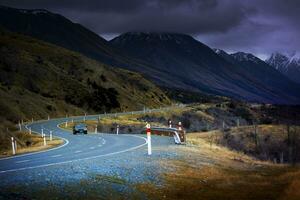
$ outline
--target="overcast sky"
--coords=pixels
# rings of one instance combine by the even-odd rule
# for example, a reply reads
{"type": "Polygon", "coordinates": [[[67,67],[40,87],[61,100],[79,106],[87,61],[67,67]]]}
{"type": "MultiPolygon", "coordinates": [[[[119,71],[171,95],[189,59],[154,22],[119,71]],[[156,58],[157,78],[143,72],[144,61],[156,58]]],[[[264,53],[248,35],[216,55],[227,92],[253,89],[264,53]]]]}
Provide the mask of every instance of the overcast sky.
{"type": "Polygon", "coordinates": [[[242,51],[252,53],[262,58],[264,58],[273,52],[283,52],[287,53],[300,52],[300,0],[106,0],[61,0],[57,1],[49,0],[0,0],[0,4],[13,7],[22,8],[41,8],[64,15],[68,18],[83,25],[107,39],[109,39],[123,32],[131,31],[176,32],[190,34],[200,41],[214,48],[220,48],[230,52],[242,51]]]}

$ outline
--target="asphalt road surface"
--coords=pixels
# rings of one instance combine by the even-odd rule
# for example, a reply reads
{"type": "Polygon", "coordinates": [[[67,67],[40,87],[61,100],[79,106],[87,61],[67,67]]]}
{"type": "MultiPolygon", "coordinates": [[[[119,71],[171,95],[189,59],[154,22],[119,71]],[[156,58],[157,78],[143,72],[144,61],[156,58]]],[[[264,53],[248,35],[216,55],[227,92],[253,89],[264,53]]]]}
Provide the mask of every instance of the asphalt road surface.
{"type": "MultiPolygon", "coordinates": [[[[63,123],[67,120],[71,121],[71,118],[64,118],[60,119],[56,119],[47,121],[41,121],[26,125],[27,127],[37,134],[41,134],[42,127],[46,136],[49,136],[50,129],[53,132],[53,136],[62,138],[64,140],[64,144],[58,147],[40,152],[31,153],[0,159],[0,174],[9,173],[19,171],[57,165],[74,162],[75,161],[81,161],[110,156],[131,151],[142,147],[148,143],[145,138],[141,136],[120,134],[119,135],[109,134],[102,134],[74,135],[70,132],[58,128],[59,124],[63,123]]],[[[86,119],[95,119],[99,117],[99,115],[95,116],[87,116],[86,119]]],[[[85,117],[75,117],[74,121],[81,121],[85,117]]]]}

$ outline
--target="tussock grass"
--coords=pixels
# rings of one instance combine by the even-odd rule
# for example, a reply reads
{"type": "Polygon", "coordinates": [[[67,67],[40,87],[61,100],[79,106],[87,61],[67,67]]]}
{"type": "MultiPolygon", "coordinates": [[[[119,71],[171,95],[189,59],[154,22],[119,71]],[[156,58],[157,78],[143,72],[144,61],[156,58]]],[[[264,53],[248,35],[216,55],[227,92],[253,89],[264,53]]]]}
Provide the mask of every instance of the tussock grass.
{"type": "Polygon", "coordinates": [[[211,144],[199,136],[202,133],[188,134],[188,145],[180,149],[183,154],[182,158],[177,160],[161,160],[160,165],[164,168],[170,169],[168,173],[161,174],[165,182],[164,186],[159,186],[149,183],[138,184],[137,188],[141,191],[146,193],[149,199],[170,199],[174,200],[179,199],[236,199],[242,200],[255,199],[267,199],[271,200],[280,199],[300,199],[300,194],[298,189],[300,181],[300,167],[291,167],[284,165],[275,165],[269,162],[263,162],[243,154],[215,144],[211,144]]]}
{"type": "MultiPolygon", "coordinates": [[[[63,140],[53,137],[52,141],[49,140],[49,137],[46,137],[47,143],[46,147],[45,145],[44,147],[44,141],[42,137],[38,135],[33,134],[29,135],[28,133],[24,132],[15,132],[10,134],[10,136],[15,136],[13,137],[17,139],[17,150],[16,154],[22,154],[26,153],[39,151],[47,149],[53,148],[62,144],[63,144],[63,140]]],[[[11,144],[10,137],[6,137],[9,138],[9,141],[4,141],[5,146],[1,146],[0,153],[0,157],[4,157],[11,156],[12,154],[11,144]]]]}

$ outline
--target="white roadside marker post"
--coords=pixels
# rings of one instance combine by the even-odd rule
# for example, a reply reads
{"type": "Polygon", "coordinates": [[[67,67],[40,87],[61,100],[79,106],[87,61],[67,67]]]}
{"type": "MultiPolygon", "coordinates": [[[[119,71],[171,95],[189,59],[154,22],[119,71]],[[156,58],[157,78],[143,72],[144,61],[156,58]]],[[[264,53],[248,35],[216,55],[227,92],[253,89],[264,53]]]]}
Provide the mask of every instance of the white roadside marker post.
{"type": "Polygon", "coordinates": [[[34,120],[33,117],[31,121],[33,124],[34,120]]]}
{"type": "Polygon", "coordinates": [[[17,142],[14,138],[15,151],[17,152],[17,142]]]}
{"type": "Polygon", "coordinates": [[[119,132],[119,125],[117,125],[116,135],[117,134],[118,136],[119,132]]]}
{"type": "Polygon", "coordinates": [[[11,137],[12,145],[12,153],[14,156],[16,152],[15,151],[14,139],[15,138],[11,137]]]}
{"type": "Polygon", "coordinates": [[[50,120],[50,116],[48,114],[48,122],[50,120]]]}
{"type": "Polygon", "coordinates": [[[52,141],[52,131],[50,131],[50,135],[49,138],[50,136],[50,141],[52,141]]]}
{"type": "Polygon", "coordinates": [[[41,132],[43,138],[44,136],[44,131],[42,127],[41,132]]]}
{"type": "Polygon", "coordinates": [[[151,155],[152,154],[151,139],[151,129],[150,124],[147,123],[146,127],[147,137],[148,151],[148,155],[151,155]]]}
{"type": "Polygon", "coordinates": [[[95,133],[96,135],[98,131],[97,130],[97,124],[95,127],[95,133]]]}
{"type": "Polygon", "coordinates": [[[224,119],[222,125],[223,131],[225,128],[225,124],[224,119]]]}
{"type": "Polygon", "coordinates": [[[178,124],[178,130],[181,131],[182,131],[182,123],[180,121],[178,124]]]}
{"type": "Polygon", "coordinates": [[[73,125],[74,122],[74,119],[72,117],[71,121],[73,125]]]}
{"type": "Polygon", "coordinates": [[[29,133],[31,136],[32,132],[31,127],[29,127],[29,133]]]}
{"type": "Polygon", "coordinates": [[[169,120],[169,128],[172,128],[172,122],[173,121],[169,120]]]}
{"type": "Polygon", "coordinates": [[[23,118],[21,121],[22,126],[24,123],[23,118]]]}
{"type": "Polygon", "coordinates": [[[68,126],[68,121],[66,121],[65,124],[65,128],[69,127],[68,126]]]}
{"type": "Polygon", "coordinates": [[[240,123],[239,119],[237,119],[237,127],[239,127],[240,123]]]}
{"type": "Polygon", "coordinates": [[[88,114],[85,113],[84,119],[84,123],[86,120],[86,115],[88,114]]]}

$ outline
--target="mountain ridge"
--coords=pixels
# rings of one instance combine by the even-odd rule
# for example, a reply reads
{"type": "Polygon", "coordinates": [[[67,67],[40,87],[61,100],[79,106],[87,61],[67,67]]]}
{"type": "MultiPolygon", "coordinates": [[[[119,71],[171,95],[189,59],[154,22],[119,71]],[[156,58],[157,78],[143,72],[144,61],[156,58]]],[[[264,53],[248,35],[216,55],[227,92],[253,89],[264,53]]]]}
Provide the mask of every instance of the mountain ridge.
{"type": "MultiPolygon", "coordinates": [[[[245,99],[249,101],[254,101],[280,103],[286,103],[286,99],[290,99],[295,103],[299,102],[299,94],[291,92],[291,97],[286,93],[285,88],[277,85],[280,89],[273,88],[270,80],[268,83],[267,79],[273,79],[266,74],[263,81],[249,77],[250,73],[243,69],[249,67],[249,63],[243,67],[237,65],[243,64],[244,59],[241,59],[246,56],[247,60],[253,62],[252,64],[262,65],[279,79],[287,81],[291,88],[296,88],[290,81],[275,70],[267,65],[261,60],[251,54],[238,53],[231,55],[225,58],[217,54],[209,47],[190,36],[183,34],[174,34],[171,38],[170,33],[162,34],[164,33],[132,33],[124,33],[110,41],[111,44],[125,53],[130,57],[147,62],[158,69],[167,70],[170,76],[179,77],[183,80],[180,81],[187,83],[192,90],[199,90],[219,95],[229,96],[235,98],[245,99]],[[245,74],[248,76],[246,79],[245,74]]],[[[174,80],[174,85],[180,85],[179,80],[174,80]]],[[[260,65],[260,73],[265,71],[260,65]]]]}

